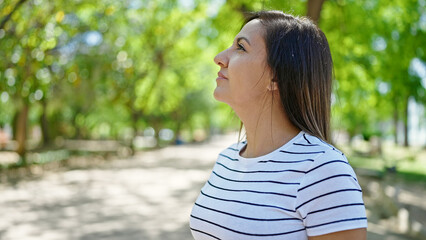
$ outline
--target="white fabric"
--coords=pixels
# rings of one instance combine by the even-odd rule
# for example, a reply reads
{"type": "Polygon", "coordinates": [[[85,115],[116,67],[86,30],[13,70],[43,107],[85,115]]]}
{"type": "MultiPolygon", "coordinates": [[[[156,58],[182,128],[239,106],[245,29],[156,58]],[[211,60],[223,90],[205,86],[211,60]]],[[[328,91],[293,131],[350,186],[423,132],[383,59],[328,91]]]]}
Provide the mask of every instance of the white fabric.
{"type": "Polygon", "coordinates": [[[191,212],[190,226],[194,239],[199,240],[221,239],[226,240],[249,239],[260,239],[264,240],[277,239],[306,240],[310,236],[315,236],[345,230],[367,227],[367,222],[361,189],[356,179],[356,175],[343,154],[332,146],[304,132],[300,132],[297,136],[280,148],[266,155],[255,158],[242,158],[239,153],[246,143],[235,144],[220,153],[210,178],[201,191],[191,212]]]}

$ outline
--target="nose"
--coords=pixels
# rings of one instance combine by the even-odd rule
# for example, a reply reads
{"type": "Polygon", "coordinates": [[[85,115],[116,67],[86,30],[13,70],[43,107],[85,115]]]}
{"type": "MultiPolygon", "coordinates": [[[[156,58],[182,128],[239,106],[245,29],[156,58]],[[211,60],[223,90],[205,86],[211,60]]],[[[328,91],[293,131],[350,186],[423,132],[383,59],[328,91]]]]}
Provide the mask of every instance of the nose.
{"type": "Polygon", "coordinates": [[[214,62],[222,68],[226,68],[228,65],[228,60],[227,53],[226,55],[227,50],[225,50],[221,52],[216,55],[214,59],[214,62]]]}

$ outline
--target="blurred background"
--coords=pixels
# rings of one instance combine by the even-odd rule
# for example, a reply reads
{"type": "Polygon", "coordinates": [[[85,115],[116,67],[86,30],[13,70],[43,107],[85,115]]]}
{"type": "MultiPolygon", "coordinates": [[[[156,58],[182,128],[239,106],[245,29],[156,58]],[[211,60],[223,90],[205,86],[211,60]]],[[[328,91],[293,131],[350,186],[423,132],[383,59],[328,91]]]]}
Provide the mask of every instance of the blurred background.
{"type": "Polygon", "coordinates": [[[317,22],[328,38],[332,53],[335,77],[332,110],[333,143],[346,153],[363,186],[369,221],[369,239],[426,239],[426,34],[426,0],[302,0],[296,1],[274,0],[267,1],[229,0],[94,0],[90,1],[0,0],[0,213],[0,239],[192,239],[187,224],[190,209],[220,150],[238,139],[239,120],[227,105],[216,102],[212,95],[218,68],[213,61],[215,55],[230,45],[242,25],[245,12],[266,9],[275,9],[301,16],[307,15],[317,22]]]}

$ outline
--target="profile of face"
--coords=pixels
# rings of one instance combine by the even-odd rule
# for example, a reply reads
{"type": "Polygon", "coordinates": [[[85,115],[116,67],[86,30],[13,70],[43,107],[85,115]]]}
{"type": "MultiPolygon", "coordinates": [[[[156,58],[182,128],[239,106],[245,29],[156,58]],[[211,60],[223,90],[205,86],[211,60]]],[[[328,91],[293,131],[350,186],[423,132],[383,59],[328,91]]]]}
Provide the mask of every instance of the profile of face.
{"type": "Polygon", "coordinates": [[[218,73],[217,86],[214,92],[214,97],[219,101],[225,102],[234,109],[248,106],[252,107],[256,104],[262,103],[262,99],[264,99],[270,87],[272,75],[269,67],[267,63],[267,54],[265,42],[263,36],[265,31],[262,24],[259,20],[255,19],[246,24],[236,36],[232,45],[227,49],[219,53],[214,59],[215,63],[221,67],[218,73]]]}

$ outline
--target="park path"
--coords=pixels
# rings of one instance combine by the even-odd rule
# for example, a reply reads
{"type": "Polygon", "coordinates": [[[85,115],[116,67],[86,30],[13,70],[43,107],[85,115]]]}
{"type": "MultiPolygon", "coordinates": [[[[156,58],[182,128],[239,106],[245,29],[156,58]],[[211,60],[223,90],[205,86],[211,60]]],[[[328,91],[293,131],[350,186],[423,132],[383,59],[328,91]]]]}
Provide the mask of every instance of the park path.
{"type": "MultiPolygon", "coordinates": [[[[200,189],[208,177],[217,155],[220,151],[239,137],[235,134],[213,138],[209,143],[167,147],[163,149],[139,153],[126,159],[117,159],[104,161],[100,164],[86,168],[82,165],[76,168],[57,171],[45,171],[40,177],[21,180],[11,183],[0,183],[0,240],[96,240],[100,239],[151,240],[188,240],[192,239],[188,224],[191,209],[200,189]]],[[[382,239],[386,240],[409,239],[394,235],[388,235],[386,228],[372,224],[369,234],[369,239],[382,239]]]]}
{"type": "Polygon", "coordinates": [[[53,172],[45,171],[41,178],[22,180],[15,183],[0,183],[0,240],[65,240],[69,239],[90,240],[100,239],[151,240],[181,240],[192,239],[188,224],[188,220],[193,203],[198,195],[200,189],[208,177],[217,155],[222,149],[237,139],[237,135],[233,134],[219,139],[213,138],[210,144],[195,144],[169,147],[155,151],[141,152],[130,158],[107,161],[102,165],[95,167],[53,172]]]}

